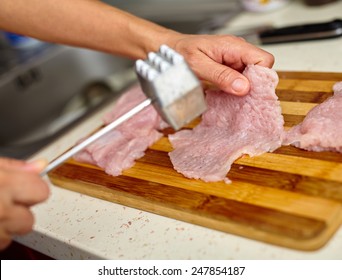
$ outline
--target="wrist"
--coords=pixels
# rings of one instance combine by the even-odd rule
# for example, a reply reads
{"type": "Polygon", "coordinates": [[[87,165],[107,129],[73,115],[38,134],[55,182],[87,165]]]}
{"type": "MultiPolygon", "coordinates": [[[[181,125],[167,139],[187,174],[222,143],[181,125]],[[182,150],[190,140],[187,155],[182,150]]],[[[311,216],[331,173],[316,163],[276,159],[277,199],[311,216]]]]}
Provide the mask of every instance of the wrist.
{"type": "Polygon", "coordinates": [[[165,44],[172,48],[173,48],[178,39],[184,35],[180,33],[171,29],[166,28],[150,22],[147,22],[143,28],[134,28],[134,39],[138,47],[139,51],[136,58],[145,58],[149,52],[154,52],[158,51],[160,46],[163,44],[165,44]]]}

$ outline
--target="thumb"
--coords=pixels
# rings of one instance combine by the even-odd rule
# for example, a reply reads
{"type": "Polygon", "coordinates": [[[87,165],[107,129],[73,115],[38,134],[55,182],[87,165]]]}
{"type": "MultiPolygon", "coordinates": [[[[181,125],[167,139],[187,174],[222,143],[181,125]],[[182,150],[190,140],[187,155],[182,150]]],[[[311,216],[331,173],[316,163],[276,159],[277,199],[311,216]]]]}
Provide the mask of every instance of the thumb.
{"type": "Polygon", "coordinates": [[[26,161],[9,158],[0,158],[0,168],[16,170],[22,170],[34,172],[38,172],[42,171],[45,166],[47,165],[47,161],[42,159],[29,162],[26,161]]]}
{"type": "Polygon", "coordinates": [[[201,72],[202,74],[202,78],[213,84],[221,90],[231,94],[238,95],[244,95],[248,93],[250,89],[250,84],[248,79],[239,72],[227,66],[214,62],[210,62],[206,68],[207,69],[205,72],[201,72]]]}
{"type": "Polygon", "coordinates": [[[46,167],[48,163],[47,160],[43,159],[37,159],[30,162],[26,162],[25,167],[24,165],[24,170],[30,171],[34,172],[39,173],[46,167]]]}

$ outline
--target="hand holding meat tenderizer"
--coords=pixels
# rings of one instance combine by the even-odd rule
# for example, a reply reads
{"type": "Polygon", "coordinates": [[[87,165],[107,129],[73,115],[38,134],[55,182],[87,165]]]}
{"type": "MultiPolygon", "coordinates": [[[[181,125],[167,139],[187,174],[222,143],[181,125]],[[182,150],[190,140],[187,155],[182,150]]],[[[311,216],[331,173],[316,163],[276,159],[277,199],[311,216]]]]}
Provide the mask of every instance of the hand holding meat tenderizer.
{"type": "Polygon", "coordinates": [[[150,52],[146,60],[140,60],[136,61],[136,72],[143,91],[148,98],[132,109],[85,140],[75,146],[54,160],[39,174],[43,176],[86,147],[107,133],[138,113],[151,104],[153,104],[156,109],[163,119],[172,127],[177,130],[203,113],[206,109],[204,94],[200,82],[190,68],[183,57],[172,49],[165,45],[162,45],[158,53],[150,52]]]}

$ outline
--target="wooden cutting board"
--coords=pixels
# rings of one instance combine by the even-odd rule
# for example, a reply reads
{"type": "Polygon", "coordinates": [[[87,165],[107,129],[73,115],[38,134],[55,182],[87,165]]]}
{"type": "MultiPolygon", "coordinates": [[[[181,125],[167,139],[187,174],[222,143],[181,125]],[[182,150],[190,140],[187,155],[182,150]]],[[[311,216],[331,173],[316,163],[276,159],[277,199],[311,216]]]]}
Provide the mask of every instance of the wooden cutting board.
{"type": "MultiPolygon", "coordinates": [[[[134,167],[124,172],[123,176],[113,177],[105,174],[100,168],[70,160],[49,174],[51,181],[57,186],[102,199],[218,230],[269,243],[301,250],[315,250],[323,246],[333,235],[340,226],[342,219],[342,153],[323,152],[319,153],[303,151],[293,147],[282,147],[274,152],[251,158],[245,156],[234,163],[229,174],[232,184],[219,183],[209,183],[185,178],[174,170],[167,154],[171,149],[168,139],[164,137],[150,148],[142,159],[138,160],[134,167]]],[[[300,122],[311,108],[332,95],[332,85],[337,81],[342,81],[342,73],[278,72],[280,79],[277,89],[285,120],[286,129],[300,122]]],[[[196,120],[189,126],[194,126],[200,120],[196,120]]],[[[171,132],[166,130],[165,135],[171,132]]]]}

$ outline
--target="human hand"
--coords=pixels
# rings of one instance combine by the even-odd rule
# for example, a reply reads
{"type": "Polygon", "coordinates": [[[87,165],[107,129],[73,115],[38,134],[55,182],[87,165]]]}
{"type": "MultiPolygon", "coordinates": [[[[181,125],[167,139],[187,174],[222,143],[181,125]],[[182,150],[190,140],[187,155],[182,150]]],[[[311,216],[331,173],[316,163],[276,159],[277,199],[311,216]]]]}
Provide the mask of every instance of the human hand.
{"type": "Polygon", "coordinates": [[[237,95],[243,95],[247,94],[250,88],[249,81],[241,73],[248,64],[257,64],[262,66],[271,68],[274,63],[274,59],[273,55],[247,42],[243,39],[238,37],[227,35],[187,35],[172,32],[167,44],[185,57],[189,65],[200,79],[217,87],[226,92],[237,95]]]}
{"type": "Polygon", "coordinates": [[[46,164],[42,161],[25,162],[23,161],[5,158],[0,158],[0,250],[6,248],[11,242],[12,236],[25,234],[32,230],[34,219],[32,212],[30,210],[30,206],[34,205],[47,199],[49,193],[49,189],[46,183],[40,178],[39,174],[46,164]]]}

